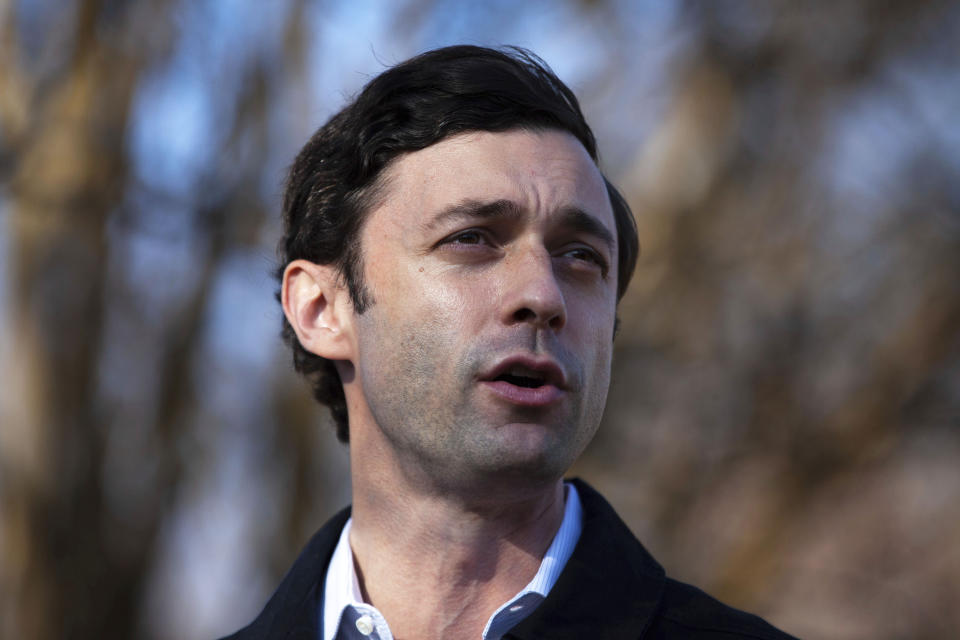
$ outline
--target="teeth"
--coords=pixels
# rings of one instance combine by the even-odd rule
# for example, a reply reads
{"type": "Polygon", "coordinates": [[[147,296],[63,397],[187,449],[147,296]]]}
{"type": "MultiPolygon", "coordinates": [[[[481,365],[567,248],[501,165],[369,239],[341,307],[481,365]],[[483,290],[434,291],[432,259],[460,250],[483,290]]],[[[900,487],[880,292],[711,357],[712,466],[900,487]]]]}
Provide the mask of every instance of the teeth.
{"type": "Polygon", "coordinates": [[[511,375],[537,379],[539,380],[545,377],[541,372],[538,372],[522,366],[514,366],[507,371],[511,375]]]}
{"type": "Polygon", "coordinates": [[[547,377],[545,373],[531,369],[522,365],[514,365],[507,369],[504,373],[497,377],[497,380],[501,380],[517,386],[529,388],[537,388],[543,386],[546,382],[547,377]]]}

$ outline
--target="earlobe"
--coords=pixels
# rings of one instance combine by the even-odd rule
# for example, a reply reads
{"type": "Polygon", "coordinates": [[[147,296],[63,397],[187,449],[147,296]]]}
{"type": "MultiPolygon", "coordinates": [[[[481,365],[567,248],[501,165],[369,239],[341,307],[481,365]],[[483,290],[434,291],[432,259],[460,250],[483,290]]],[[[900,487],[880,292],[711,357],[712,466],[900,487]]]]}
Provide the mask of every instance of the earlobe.
{"type": "Polygon", "coordinates": [[[287,319],[294,330],[301,345],[308,351],[331,360],[349,360],[353,357],[350,337],[352,308],[347,292],[340,282],[336,268],[330,265],[319,265],[302,259],[293,261],[285,267],[281,288],[281,303],[287,319]]]}

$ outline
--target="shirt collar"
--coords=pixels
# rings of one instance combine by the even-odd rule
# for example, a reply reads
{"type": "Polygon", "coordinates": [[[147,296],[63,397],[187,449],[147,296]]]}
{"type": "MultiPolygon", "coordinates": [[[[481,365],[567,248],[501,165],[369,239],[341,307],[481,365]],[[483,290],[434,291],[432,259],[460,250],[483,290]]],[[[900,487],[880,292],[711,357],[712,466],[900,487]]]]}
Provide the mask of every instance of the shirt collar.
{"type": "MultiPolygon", "coordinates": [[[[565,483],[565,506],[563,519],[560,526],[544,556],[539,568],[532,580],[512,598],[497,609],[487,622],[483,636],[487,640],[498,638],[525,617],[548,595],[569,559],[582,531],[582,509],[577,489],[573,484],[565,483]]],[[[344,526],[327,569],[324,589],[322,617],[323,640],[335,640],[344,610],[349,606],[369,608],[364,604],[357,577],[349,541],[352,517],[344,526]]]]}
{"type": "Polygon", "coordinates": [[[346,607],[362,604],[363,600],[355,570],[352,552],[349,541],[349,533],[352,522],[352,516],[344,526],[327,569],[324,588],[323,607],[323,633],[322,640],[335,640],[341,617],[346,607]]]}
{"type": "Polygon", "coordinates": [[[491,615],[483,632],[484,640],[497,640],[507,631],[529,615],[546,597],[556,582],[567,563],[581,534],[582,526],[582,509],[576,487],[569,483],[565,483],[566,501],[563,520],[534,577],[523,589],[491,615]]]}

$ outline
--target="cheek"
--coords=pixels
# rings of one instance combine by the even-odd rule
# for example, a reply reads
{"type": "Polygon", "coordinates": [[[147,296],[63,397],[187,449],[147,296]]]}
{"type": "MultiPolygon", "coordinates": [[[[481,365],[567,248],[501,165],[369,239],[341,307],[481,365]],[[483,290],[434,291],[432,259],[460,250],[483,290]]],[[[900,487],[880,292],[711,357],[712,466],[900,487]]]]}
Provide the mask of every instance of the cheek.
{"type": "Polygon", "coordinates": [[[595,387],[603,389],[604,397],[609,384],[612,360],[612,344],[610,332],[606,331],[600,331],[594,339],[595,351],[595,355],[592,364],[592,376],[591,385],[595,387]]]}
{"type": "Polygon", "coordinates": [[[450,348],[458,343],[470,342],[470,332],[480,325],[484,305],[489,312],[490,294],[482,287],[465,285],[463,281],[448,274],[439,274],[415,265],[400,266],[382,274],[377,287],[372,291],[375,303],[368,313],[377,318],[378,332],[382,339],[393,340],[396,344],[413,342],[428,350],[440,342],[450,348]]]}
{"type": "Polygon", "coordinates": [[[412,294],[418,298],[417,303],[425,319],[435,320],[439,325],[437,329],[442,332],[481,327],[494,313],[498,298],[497,278],[488,277],[464,277],[463,273],[453,269],[441,269],[432,271],[428,269],[415,273],[416,289],[412,294]]]}
{"type": "Polygon", "coordinates": [[[586,326],[588,335],[584,336],[582,345],[585,361],[586,373],[589,377],[587,384],[591,390],[589,396],[590,412],[602,413],[610,383],[613,346],[613,332],[614,314],[600,314],[594,313],[586,326]]]}
{"type": "Polygon", "coordinates": [[[585,373],[588,377],[587,383],[593,390],[591,395],[602,404],[605,399],[610,380],[613,349],[615,310],[598,311],[596,306],[591,309],[584,309],[585,313],[578,325],[576,340],[576,348],[583,359],[585,373]]]}
{"type": "Polygon", "coordinates": [[[602,351],[611,352],[614,335],[614,331],[616,316],[616,307],[615,298],[605,295],[579,298],[575,297],[568,298],[574,302],[568,302],[568,318],[569,322],[583,340],[596,348],[598,353],[602,351]]]}

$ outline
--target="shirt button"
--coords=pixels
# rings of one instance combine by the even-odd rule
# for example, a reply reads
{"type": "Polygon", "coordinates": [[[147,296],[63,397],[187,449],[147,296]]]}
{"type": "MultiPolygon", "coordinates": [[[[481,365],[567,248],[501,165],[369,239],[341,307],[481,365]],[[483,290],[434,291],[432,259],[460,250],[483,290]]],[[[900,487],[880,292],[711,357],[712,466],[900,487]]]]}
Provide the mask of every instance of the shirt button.
{"type": "Polygon", "coordinates": [[[374,629],[374,623],[372,619],[369,615],[363,615],[357,619],[355,625],[359,632],[365,636],[369,636],[374,629]]]}

